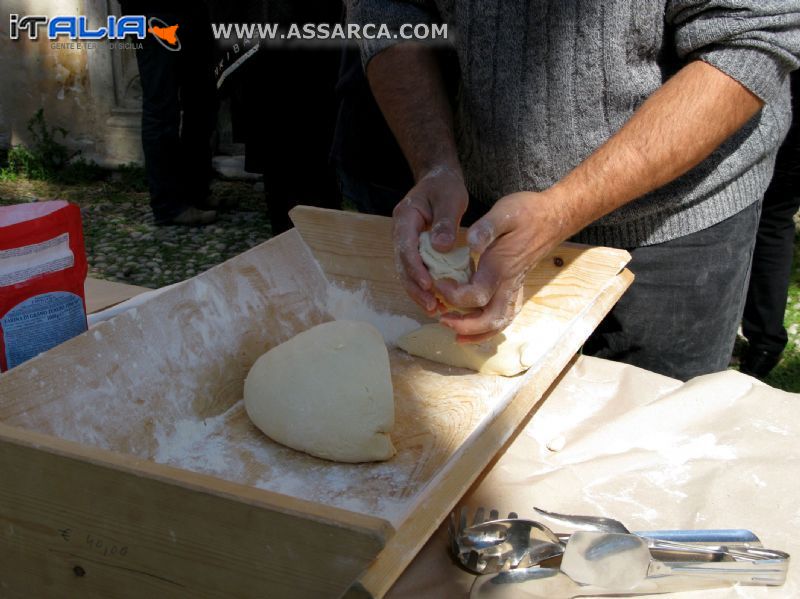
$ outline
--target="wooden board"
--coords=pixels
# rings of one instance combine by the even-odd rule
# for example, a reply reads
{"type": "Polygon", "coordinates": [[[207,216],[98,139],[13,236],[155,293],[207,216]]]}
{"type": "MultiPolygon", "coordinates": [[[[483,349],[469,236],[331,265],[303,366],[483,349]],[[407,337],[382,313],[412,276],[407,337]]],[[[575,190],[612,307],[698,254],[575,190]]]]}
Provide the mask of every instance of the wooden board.
{"type": "MultiPolygon", "coordinates": [[[[420,319],[426,319],[424,312],[404,293],[398,279],[393,259],[391,219],[381,217],[299,206],[293,209],[289,215],[332,284],[351,290],[366,289],[375,308],[396,314],[404,314],[420,319]]],[[[564,321],[571,320],[592,301],[600,289],[615,278],[630,260],[630,255],[622,250],[565,243],[546,256],[527,276],[525,281],[526,315],[538,313],[564,321]]],[[[462,229],[460,236],[462,243],[465,233],[462,229]]]]}
{"type": "MultiPolygon", "coordinates": [[[[421,413],[446,415],[440,422],[418,434],[451,444],[438,452],[428,449],[416,459],[432,473],[427,486],[409,505],[408,516],[375,563],[347,593],[352,597],[378,597],[384,594],[461,497],[507,441],[581,345],[634,279],[624,267],[631,258],[626,251],[569,244],[558,247],[527,275],[524,288],[525,305],[510,328],[527,332],[542,343],[542,359],[524,375],[510,379],[476,374],[435,364],[424,359],[408,358],[412,365],[409,371],[393,375],[396,397],[406,397],[404,384],[419,390],[418,397],[427,398],[421,413]],[[498,400],[490,411],[478,401],[488,395],[471,396],[468,392],[489,381],[513,382],[514,388],[503,400],[495,391],[488,396],[498,400]],[[467,414],[477,415],[477,422],[469,423],[467,414]],[[446,383],[434,375],[449,376],[446,383]]],[[[292,220],[332,284],[355,290],[365,290],[375,308],[426,320],[426,315],[404,293],[395,271],[391,240],[391,220],[379,217],[303,207],[291,211],[292,220]]],[[[400,370],[393,361],[393,373],[400,370]]]]}
{"type": "MultiPolygon", "coordinates": [[[[396,408],[395,458],[383,464],[333,464],[275,445],[252,426],[242,408],[242,386],[246,372],[261,352],[314,325],[346,314],[377,323],[387,337],[426,319],[404,295],[393,269],[388,219],[301,207],[292,212],[297,228],[150,300],[0,377],[0,475],[22,481],[0,490],[0,530],[14,530],[0,539],[0,584],[68,596],[103,597],[112,582],[211,597],[235,579],[238,597],[302,596],[382,595],[463,493],[508,440],[577,349],[631,281],[625,252],[569,245],[561,248],[526,279],[526,306],[515,324],[542,341],[542,359],[525,375],[512,378],[494,377],[439,365],[390,349],[396,408]],[[62,520],[87,534],[158,556],[131,564],[114,555],[101,577],[77,576],[67,565],[58,532],[62,520]],[[221,531],[226,525],[245,551],[223,542],[225,559],[204,529],[221,531]],[[22,476],[29,463],[55,481],[50,486],[38,475],[22,476]],[[225,514],[241,514],[230,523],[225,514]]],[[[98,560],[91,547],[70,546],[67,554],[88,564],[98,560]]]]}
{"type": "Polygon", "coordinates": [[[132,297],[150,291],[146,288],[98,279],[91,278],[87,278],[84,286],[85,292],[87,314],[91,314],[115,305],[132,297]]]}
{"type": "Polygon", "coordinates": [[[9,599],[54,598],[132,599],[146,597],[169,599],[251,597],[337,597],[371,561],[393,531],[380,520],[286,498],[247,487],[14,428],[0,424],[0,471],[5,482],[0,488],[0,596],[9,599]]]}

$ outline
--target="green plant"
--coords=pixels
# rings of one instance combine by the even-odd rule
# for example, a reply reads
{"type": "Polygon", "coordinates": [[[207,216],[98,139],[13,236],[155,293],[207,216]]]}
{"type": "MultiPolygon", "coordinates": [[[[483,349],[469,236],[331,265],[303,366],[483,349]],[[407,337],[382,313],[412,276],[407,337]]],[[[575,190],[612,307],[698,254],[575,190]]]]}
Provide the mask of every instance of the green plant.
{"type": "Polygon", "coordinates": [[[121,165],[117,168],[114,178],[115,184],[120,191],[137,192],[139,193],[148,191],[148,188],[145,169],[141,166],[135,163],[130,163],[121,165]]]}
{"type": "Polygon", "coordinates": [[[20,144],[8,150],[4,159],[0,164],[0,180],[14,180],[21,176],[36,180],[53,181],[70,184],[97,180],[105,176],[106,171],[93,162],[78,158],[80,151],[71,151],[62,142],[69,133],[64,127],[48,126],[44,114],[44,109],[39,109],[26,125],[32,140],[30,149],[20,144]]]}
{"type": "Polygon", "coordinates": [[[38,159],[46,172],[55,173],[65,168],[71,159],[79,155],[80,151],[71,153],[64,144],[57,141],[56,136],[60,134],[62,141],[69,134],[65,128],[54,126],[49,129],[44,117],[44,109],[40,108],[28,123],[27,128],[31,135],[33,140],[32,154],[38,159]]]}
{"type": "Polygon", "coordinates": [[[5,180],[15,180],[20,176],[25,176],[34,179],[42,179],[46,178],[46,173],[41,163],[35,155],[23,146],[15,146],[9,149],[3,162],[3,166],[0,170],[0,176],[5,180]]]}

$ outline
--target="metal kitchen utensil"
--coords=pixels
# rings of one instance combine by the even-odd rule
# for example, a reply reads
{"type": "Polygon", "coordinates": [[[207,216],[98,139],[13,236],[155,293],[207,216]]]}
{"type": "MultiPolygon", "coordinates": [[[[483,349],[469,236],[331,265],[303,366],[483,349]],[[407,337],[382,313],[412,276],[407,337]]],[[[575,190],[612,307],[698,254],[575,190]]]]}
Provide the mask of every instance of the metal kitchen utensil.
{"type": "Polygon", "coordinates": [[[500,519],[498,510],[490,510],[488,520],[484,520],[485,510],[480,507],[476,512],[471,525],[467,525],[467,509],[462,507],[457,520],[455,512],[450,515],[449,533],[452,552],[467,569],[477,573],[497,572],[504,568],[526,567],[561,555],[564,549],[563,542],[547,527],[535,521],[518,518],[517,514],[513,512],[509,513],[507,518],[500,519]]]}
{"type": "Polygon", "coordinates": [[[668,553],[658,559],[674,561],[729,561],[737,559],[747,560],[752,558],[746,551],[749,547],[762,547],[760,539],[749,530],[739,529],[683,530],[640,531],[632,532],[621,522],[612,518],[560,514],[533,507],[538,513],[552,519],[575,526],[579,526],[603,532],[612,532],[624,534],[635,534],[645,538],[650,549],[668,553]],[[705,558],[697,554],[702,553],[708,554],[705,558]]]}
{"type": "MultiPolygon", "coordinates": [[[[695,545],[708,545],[718,549],[722,546],[730,546],[739,549],[750,547],[763,547],[760,539],[751,531],[744,529],[703,529],[699,530],[670,530],[636,531],[632,533],[646,538],[695,545]]],[[[621,522],[613,518],[590,516],[561,514],[534,507],[536,512],[548,518],[577,528],[605,532],[613,532],[627,534],[632,532],[621,522]]]]}
{"type": "MultiPolygon", "coordinates": [[[[472,586],[469,599],[568,599],[587,596],[620,596],[619,592],[602,588],[592,585],[581,585],[556,568],[533,567],[507,570],[494,574],[478,576],[472,586]]],[[[625,597],[640,594],[654,594],[707,589],[733,586],[731,582],[709,578],[674,576],[665,576],[646,580],[631,590],[625,592],[625,597]]]]}
{"type": "MultiPolygon", "coordinates": [[[[557,534],[544,524],[528,519],[520,519],[514,511],[505,519],[500,519],[498,510],[490,510],[488,520],[484,518],[486,511],[482,508],[477,509],[471,525],[467,524],[467,509],[462,507],[457,518],[455,513],[450,514],[449,535],[452,552],[465,568],[479,574],[497,572],[504,568],[524,568],[561,555],[569,534],[557,534]]],[[[647,537],[649,535],[663,535],[669,538],[679,538],[684,531],[645,531],[637,534],[646,536],[648,545],[655,551],[657,559],[673,561],[709,562],[730,561],[736,560],[735,550],[746,548],[746,545],[726,546],[714,545],[712,535],[690,537],[703,539],[704,544],[690,545],[647,537]]],[[[745,534],[727,534],[732,531],[720,531],[720,538],[732,538],[750,540],[758,538],[747,530],[745,534]]],[[[612,524],[599,523],[617,530],[624,525],[614,520],[585,517],[586,520],[607,521],[612,524]]],[[[740,556],[747,560],[750,556],[745,554],[740,556]]]]}
{"type": "Polygon", "coordinates": [[[744,584],[765,585],[780,585],[785,582],[790,556],[783,552],[758,548],[750,548],[737,552],[750,557],[737,557],[732,561],[707,562],[687,561],[663,561],[653,558],[646,540],[633,534],[579,531],[572,534],[566,546],[561,562],[561,570],[576,582],[621,591],[632,589],[647,579],[672,575],[713,578],[744,584]]]}

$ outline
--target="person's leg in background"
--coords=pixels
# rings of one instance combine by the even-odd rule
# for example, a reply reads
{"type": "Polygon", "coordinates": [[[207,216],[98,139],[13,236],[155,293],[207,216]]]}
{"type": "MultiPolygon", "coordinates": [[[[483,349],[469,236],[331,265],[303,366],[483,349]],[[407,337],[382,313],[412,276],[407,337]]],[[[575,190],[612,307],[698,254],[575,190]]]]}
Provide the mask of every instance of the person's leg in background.
{"type": "Polygon", "coordinates": [[[789,339],[783,323],[790,282],[795,239],[795,225],[793,217],[800,207],[800,128],[797,124],[798,96],[800,92],[797,75],[792,82],[794,122],[778,154],[774,176],[764,198],[753,260],[752,272],[742,322],[742,331],[749,344],[740,362],[740,371],[762,379],[779,363],[783,351],[789,339]]]}
{"type": "Polygon", "coordinates": [[[707,229],[657,245],[631,249],[632,259],[628,266],[636,277],[633,284],[586,342],[584,354],[623,362],[682,380],[727,369],[742,313],[759,216],[760,203],[756,202],[739,213],[707,229]]]}
{"type": "Polygon", "coordinates": [[[180,71],[180,95],[182,114],[180,141],[181,170],[184,190],[184,203],[202,208],[217,208],[208,201],[212,173],[212,152],[211,141],[215,128],[218,109],[218,98],[213,72],[214,40],[210,24],[208,8],[204,2],[194,2],[185,12],[181,29],[183,67],[180,71]]]}
{"type": "MultiPolygon", "coordinates": [[[[378,105],[373,96],[361,62],[360,54],[356,48],[346,47],[342,49],[336,95],[338,105],[336,127],[331,153],[331,162],[335,165],[342,196],[353,203],[361,212],[390,217],[396,205],[414,185],[414,180],[407,162],[378,105]]],[[[442,73],[450,96],[455,99],[460,79],[457,60],[454,55],[442,53],[440,57],[442,73]]],[[[471,203],[462,225],[466,225],[483,215],[488,208],[471,203]]]]}
{"type": "Polygon", "coordinates": [[[180,10],[184,3],[178,3],[163,11],[150,2],[138,2],[132,0],[122,3],[123,14],[144,14],[148,20],[154,16],[168,25],[178,24],[178,37],[182,43],[181,51],[172,51],[164,46],[150,33],[142,42],[142,46],[136,53],[143,95],[142,112],[142,143],[152,211],[157,224],[203,225],[216,220],[216,212],[197,210],[189,200],[186,185],[183,146],[181,142],[181,88],[184,77],[182,73],[187,64],[186,57],[192,53],[191,35],[182,29],[189,20],[185,18],[185,11],[180,10]],[[187,47],[183,48],[183,38],[187,38],[187,47]]]}
{"type": "MultiPolygon", "coordinates": [[[[338,49],[315,40],[272,40],[261,47],[242,69],[245,111],[248,127],[244,135],[246,143],[246,171],[263,173],[265,198],[273,236],[292,227],[288,214],[291,208],[299,204],[339,209],[341,200],[333,169],[328,157],[335,124],[336,110],[334,91],[338,72],[338,49]]],[[[329,0],[276,0],[253,8],[252,16],[286,29],[291,25],[337,23],[343,8],[340,3],[329,0]]]]}
{"type": "Polygon", "coordinates": [[[353,204],[362,213],[391,216],[394,207],[413,185],[413,178],[403,155],[373,97],[361,63],[359,52],[354,48],[343,48],[341,55],[336,93],[337,109],[335,133],[329,159],[335,165],[342,196],[353,204]]]}
{"type": "Polygon", "coordinates": [[[341,200],[334,173],[328,158],[335,125],[335,103],[334,90],[338,66],[338,51],[327,48],[284,48],[264,50],[264,76],[276,84],[272,91],[262,98],[265,122],[263,159],[265,191],[273,236],[292,227],[288,214],[291,208],[299,204],[330,208],[340,208],[341,200]]]}

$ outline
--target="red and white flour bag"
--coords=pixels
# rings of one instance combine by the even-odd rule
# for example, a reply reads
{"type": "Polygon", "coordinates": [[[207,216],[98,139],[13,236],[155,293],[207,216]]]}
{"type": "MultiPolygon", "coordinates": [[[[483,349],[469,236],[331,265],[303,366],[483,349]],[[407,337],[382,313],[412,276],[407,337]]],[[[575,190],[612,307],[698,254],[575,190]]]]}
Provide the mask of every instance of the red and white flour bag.
{"type": "Polygon", "coordinates": [[[87,265],[79,206],[63,201],[50,201],[4,207],[0,207],[0,371],[6,371],[47,350],[87,330],[84,284],[87,273],[87,265]]]}

